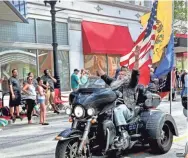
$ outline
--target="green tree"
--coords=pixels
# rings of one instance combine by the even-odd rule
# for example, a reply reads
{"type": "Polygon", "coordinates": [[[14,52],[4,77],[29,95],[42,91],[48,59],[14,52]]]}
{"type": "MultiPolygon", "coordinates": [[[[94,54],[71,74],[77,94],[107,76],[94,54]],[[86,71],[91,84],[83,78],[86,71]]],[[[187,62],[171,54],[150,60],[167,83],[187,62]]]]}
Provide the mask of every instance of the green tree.
{"type": "Polygon", "coordinates": [[[186,18],[188,18],[187,14],[188,10],[187,1],[185,0],[175,0],[174,3],[174,25],[175,33],[187,33],[188,31],[187,23],[188,19],[186,18]]]}

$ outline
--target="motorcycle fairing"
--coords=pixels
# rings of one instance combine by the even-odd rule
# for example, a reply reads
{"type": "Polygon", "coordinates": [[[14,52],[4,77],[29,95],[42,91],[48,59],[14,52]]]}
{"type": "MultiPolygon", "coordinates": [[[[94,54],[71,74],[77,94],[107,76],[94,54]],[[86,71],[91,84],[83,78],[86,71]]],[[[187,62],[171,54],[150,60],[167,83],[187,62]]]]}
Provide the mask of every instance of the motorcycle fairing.
{"type": "Polygon", "coordinates": [[[86,109],[87,109],[91,107],[101,110],[107,105],[113,103],[117,98],[117,94],[113,91],[110,89],[99,89],[91,88],[89,89],[80,89],[76,92],[78,93],[71,94],[71,97],[74,98],[72,102],[72,105],[81,105],[86,109]]]}
{"type": "Polygon", "coordinates": [[[169,125],[171,130],[173,134],[173,135],[178,136],[178,132],[176,124],[173,118],[170,114],[165,113],[159,110],[149,110],[151,111],[146,111],[142,112],[140,116],[142,121],[143,121],[145,125],[145,129],[148,135],[148,138],[156,139],[160,139],[161,134],[161,130],[163,125],[165,122],[169,125]]]}

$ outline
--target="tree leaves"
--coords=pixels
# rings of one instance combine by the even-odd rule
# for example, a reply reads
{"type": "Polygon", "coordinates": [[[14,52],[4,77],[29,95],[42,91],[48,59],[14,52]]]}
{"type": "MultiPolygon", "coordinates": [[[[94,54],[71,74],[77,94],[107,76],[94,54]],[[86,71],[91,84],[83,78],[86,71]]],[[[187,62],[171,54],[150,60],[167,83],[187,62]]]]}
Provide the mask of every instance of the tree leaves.
{"type": "Polygon", "coordinates": [[[188,15],[187,17],[188,10],[187,1],[183,0],[175,0],[174,3],[174,28],[175,32],[180,33],[187,33],[188,28],[187,27],[188,15]]]}

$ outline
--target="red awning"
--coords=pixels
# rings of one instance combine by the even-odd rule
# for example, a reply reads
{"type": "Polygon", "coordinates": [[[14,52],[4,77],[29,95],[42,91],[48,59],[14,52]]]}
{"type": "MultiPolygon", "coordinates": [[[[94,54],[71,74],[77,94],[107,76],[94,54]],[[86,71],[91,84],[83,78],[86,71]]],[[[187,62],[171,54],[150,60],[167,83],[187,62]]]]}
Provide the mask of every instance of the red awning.
{"type": "Polygon", "coordinates": [[[174,36],[181,38],[188,38],[188,34],[177,34],[174,36]]]}
{"type": "Polygon", "coordinates": [[[188,52],[183,52],[181,53],[176,53],[176,57],[188,57],[188,52]]]}
{"type": "Polygon", "coordinates": [[[82,24],[82,32],[83,46],[83,50],[84,54],[117,54],[121,55],[130,52],[133,47],[134,43],[131,37],[128,27],[112,25],[93,22],[83,21],[82,24]]]}

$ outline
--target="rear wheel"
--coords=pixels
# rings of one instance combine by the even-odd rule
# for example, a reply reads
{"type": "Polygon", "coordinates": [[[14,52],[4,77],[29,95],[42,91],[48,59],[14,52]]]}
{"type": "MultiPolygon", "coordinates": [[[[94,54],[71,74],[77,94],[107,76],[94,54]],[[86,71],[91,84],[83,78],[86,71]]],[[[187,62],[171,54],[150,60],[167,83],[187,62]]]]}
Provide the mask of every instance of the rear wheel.
{"type": "Polygon", "coordinates": [[[161,139],[153,139],[149,140],[150,147],[152,151],[153,152],[157,154],[162,154],[167,153],[170,149],[172,145],[173,137],[173,135],[170,129],[170,128],[167,123],[164,123],[164,124],[161,131],[162,131],[161,134],[161,139]]]}
{"type": "Polygon", "coordinates": [[[59,141],[56,147],[55,158],[92,158],[87,156],[82,155],[78,156],[77,154],[79,143],[80,142],[76,139],[72,139],[74,140],[60,141],[59,141]]]}

